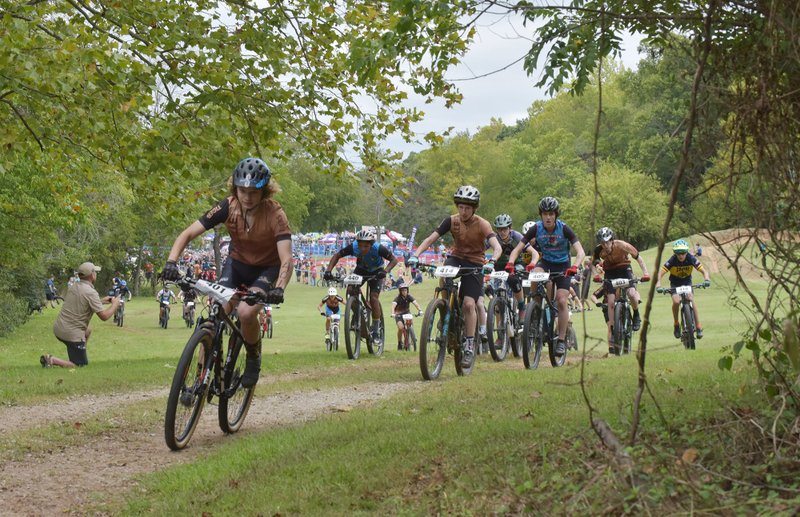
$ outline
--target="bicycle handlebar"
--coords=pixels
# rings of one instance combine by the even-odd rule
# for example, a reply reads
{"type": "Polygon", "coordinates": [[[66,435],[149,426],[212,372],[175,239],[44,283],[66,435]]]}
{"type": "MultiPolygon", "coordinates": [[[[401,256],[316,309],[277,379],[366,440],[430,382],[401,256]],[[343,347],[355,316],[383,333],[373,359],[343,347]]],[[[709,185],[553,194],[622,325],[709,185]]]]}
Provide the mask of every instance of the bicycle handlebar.
{"type": "MultiPolygon", "coordinates": [[[[668,288],[658,287],[660,288],[656,288],[656,291],[661,294],[675,294],[675,289],[677,288],[673,287],[668,288]]],[[[691,285],[692,289],[692,290],[699,289],[705,289],[708,287],[703,284],[701,283],[702,284],[697,284],[691,285]]]]}
{"type": "MultiPolygon", "coordinates": [[[[267,305],[272,305],[267,299],[267,294],[260,291],[247,290],[239,288],[235,289],[237,298],[251,306],[258,304],[267,305]]],[[[193,289],[198,279],[183,277],[173,282],[167,281],[163,282],[165,286],[170,283],[179,286],[183,291],[193,289]]],[[[204,281],[211,284],[220,285],[209,281],[204,281]]]]}

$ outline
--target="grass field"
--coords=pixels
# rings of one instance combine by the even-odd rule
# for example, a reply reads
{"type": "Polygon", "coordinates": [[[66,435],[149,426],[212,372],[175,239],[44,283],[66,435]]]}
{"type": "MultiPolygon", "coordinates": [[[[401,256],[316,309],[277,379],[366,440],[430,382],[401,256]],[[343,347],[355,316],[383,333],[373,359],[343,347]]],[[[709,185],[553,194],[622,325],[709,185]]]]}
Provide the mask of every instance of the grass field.
{"type": "MultiPolygon", "coordinates": [[[[450,356],[440,380],[422,383],[416,355],[397,351],[390,332],[384,357],[374,358],[363,352],[359,361],[347,361],[343,345],[336,354],[324,351],[323,320],[315,309],[325,291],[294,283],[287,289],[287,303],[275,312],[275,339],[265,341],[265,378],[280,376],[286,381],[258,385],[256,398],[275,393],[394,382],[413,383],[412,387],[385,401],[329,414],[310,422],[223,439],[197,461],[144,476],[137,488],[110,498],[88,510],[115,514],[246,515],[389,514],[393,515],[462,514],[689,513],[703,509],[711,510],[745,499],[733,489],[727,502],[718,490],[700,490],[703,480],[683,479],[665,465],[673,465],[688,448],[710,463],[724,454],[719,432],[700,425],[734,405],[757,404],[753,370],[742,361],[729,373],[716,367],[723,347],[735,343],[744,329],[744,318],[729,306],[732,292],[726,276],[712,275],[715,287],[698,294],[705,335],[694,352],[686,351],[672,336],[669,297],[655,295],[646,372],[656,404],[646,395],[642,410],[642,437],[630,453],[639,467],[639,488],[630,488],[589,427],[589,413],[580,388],[581,368],[574,351],[568,366],[554,370],[543,362],[538,370],[526,371],[518,358],[492,364],[490,356],[481,356],[471,377],[457,378],[450,356]]],[[[37,358],[44,352],[64,356],[64,348],[51,334],[55,310],[37,316],[13,335],[0,340],[3,402],[9,405],[26,405],[90,394],[104,394],[167,387],[189,331],[175,315],[168,330],[158,328],[156,300],[134,299],[128,304],[125,328],[94,320],[89,350],[90,367],[77,370],[42,369],[37,358]]],[[[596,411],[624,440],[629,429],[633,397],[638,377],[635,356],[605,358],[605,326],[598,310],[576,315],[575,324],[587,356],[583,377],[588,397],[596,411]]],[[[50,426],[3,437],[2,458],[10,459],[22,450],[37,451],[55,442],[80,443],[108,431],[101,417],[77,433],[60,434],[50,426]]],[[[113,412],[115,430],[145,426],[161,433],[164,399],[160,398],[113,412]]],[[[742,511],[769,508],[769,494],[754,493],[742,511]]],[[[432,297],[433,280],[411,290],[423,306],[432,297]]],[[[382,296],[385,311],[395,291],[382,296]]],[[[166,446],[152,454],[168,454],[166,446]]]]}

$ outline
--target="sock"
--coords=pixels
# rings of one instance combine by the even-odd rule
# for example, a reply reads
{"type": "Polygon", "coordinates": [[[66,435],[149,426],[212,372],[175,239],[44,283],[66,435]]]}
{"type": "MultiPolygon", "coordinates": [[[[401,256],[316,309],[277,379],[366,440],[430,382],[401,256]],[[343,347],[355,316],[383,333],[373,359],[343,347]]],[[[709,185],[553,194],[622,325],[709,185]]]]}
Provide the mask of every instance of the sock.
{"type": "Polygon", "coordinates": [[[518,301],[517,306],[518,304],[518,309],[519,311],[523,311],[525,308],[525,304],[524,300],[520,300],[522,301],[518,301]]]}
{"type": "Polygon", "coordinates": [[[639,317],[640,315],[639,311],[638,309],[634,311],[634,315],[635,317],[639,317]]]}
{"type": "Polygon", "coordinates": [[[480,325],[479,328],[479,333],[482,334],[486,334],[487,330],[487,326],[485,325],[480,325]]]}

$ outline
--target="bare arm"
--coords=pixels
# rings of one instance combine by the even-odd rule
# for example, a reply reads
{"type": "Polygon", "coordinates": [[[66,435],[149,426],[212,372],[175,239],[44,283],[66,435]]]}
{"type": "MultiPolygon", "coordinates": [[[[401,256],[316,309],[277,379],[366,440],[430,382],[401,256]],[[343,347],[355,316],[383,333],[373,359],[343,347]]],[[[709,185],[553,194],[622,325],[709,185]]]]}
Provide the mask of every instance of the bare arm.
{"type": "Polygon", "coordinates": [[[431,244],[440,238],[440,234],[436,231],[435,231],[425,239],[417,248],[413,255],[418,258],[422,253],[429,248],[431,244]]]}
{"type": "Polygon", "coordinates": [[[391,260],[385,269],[387,276],[398,263],[397,257],[393,256],[391,260]]]}
{"type": "Polygon", "coordinates": [[[285,289],[291,279],[292,269],[292,256],[291,239],[285,239],[277,242],[277,247],[278,253],[281,263],[278,277],[273,287],[285,289]]]}
{"type": "Polygon", "coordinates": [[[110,319],[116,311],[118,307],[120,301],[119,297],[115,297],[111,299],[111,305],[105,309],[101,311],[96,313],[99,318],[103,321],[110,319]]]}
{"type": "Polygon", "coordinates": [[[509,256],[508,262],[513,264],[517,261],[516,260],[525,247],[525,245],[521,240],[517,245],[511,252],[509,256]]]}
{"type": "Polygon", "coordinates": [[[185,229],[179,235],[176,239],[171,249],[168,260],[177,261],[183,251],[190,242],[207,230],[202,225],[199,221],[195,221],[185,229]]]}
{"type": "Polygon", "coordinates": [[[341,258],[340,252],[337,251],[332,257],[327,267],[326,268],[325,272],[331,272],[341,258]]]}
{"type": "Polygon", "coordinates": [[[489,239],[489,243],[493,250],[493,254],[491,260],[495,263],[502,255],[502,248],[495,234],[489,239]]]}
{"type": "Polygon", "coordinates": [[[584,260],[585,256],[585,252],[580,241],[576,241],[572,246],[576,253],[576,259],[575,264],[582,264],[584,260]]]}

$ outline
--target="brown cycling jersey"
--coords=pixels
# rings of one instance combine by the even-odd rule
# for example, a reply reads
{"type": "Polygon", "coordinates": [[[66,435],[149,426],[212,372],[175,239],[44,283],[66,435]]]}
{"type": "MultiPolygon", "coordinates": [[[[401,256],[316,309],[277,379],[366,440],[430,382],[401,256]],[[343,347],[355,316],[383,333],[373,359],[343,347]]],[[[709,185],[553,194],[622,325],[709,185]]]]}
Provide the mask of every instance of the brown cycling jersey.
{"type": "Polygon", "coordinates": [[[455,214],[445,219],[436,231],[440,236],[450,231],[453,236],[454,244],[450,255],[464,259],[472,263],[483,264],[485,257],[485,248],[484,244],[485,240],[494,235],[492,228],[488,221],[474,214],[467,222],[461,221],[459,215],[455,214]]]}
{"type": "Polygon", "coordinates": [[[639,254],[637,249],[633,245],[621,240],[612,240],[611,251],[606,251],[600,243],[595,247],[593,255],[593,264],[596,265],[602,261],[604,271],[624,269],[630,266],[630,256],[634,259],[638,259],[639,254]]]}
{"type": "Polygon", "coordinates": [[[291,239],[291,230],[285,213],[279,203],[272,199],[263,199],[257,207],[251,210],[254,216],[251,224],[247,225],[243,210],[238,200],[233,195],[220,202],[198,220],[206,230],[224,222],[231,237],[231,243],[229,256],[237,261],[248,265],[268,267],[273,266],[280,266],[280,259],[277,248],[278,241],[291,239]]]}

